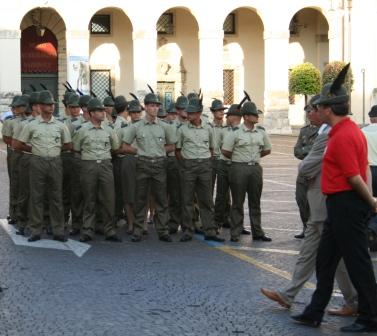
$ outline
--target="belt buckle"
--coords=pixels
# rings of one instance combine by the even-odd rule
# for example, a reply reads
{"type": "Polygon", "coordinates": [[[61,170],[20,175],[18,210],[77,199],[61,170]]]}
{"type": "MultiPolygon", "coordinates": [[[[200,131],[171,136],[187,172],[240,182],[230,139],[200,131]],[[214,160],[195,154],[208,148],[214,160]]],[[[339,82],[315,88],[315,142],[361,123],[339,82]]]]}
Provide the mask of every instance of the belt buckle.
{"type": "Polygon", "coordinates": [[[96,160],[96,161],[98,164],[102,162],[102,160],[96,160]]]}
{"type": "Polygon", "coordinates": [[[150,162],[153,163],[157,162],[157,160],[155,159],[151,159],[150,162]]]}
{"type": "Polygon", "coordinates": [[[253,166],[255,164],[252,162],[248,162],[249,167],[250,166],[253,166]]]}

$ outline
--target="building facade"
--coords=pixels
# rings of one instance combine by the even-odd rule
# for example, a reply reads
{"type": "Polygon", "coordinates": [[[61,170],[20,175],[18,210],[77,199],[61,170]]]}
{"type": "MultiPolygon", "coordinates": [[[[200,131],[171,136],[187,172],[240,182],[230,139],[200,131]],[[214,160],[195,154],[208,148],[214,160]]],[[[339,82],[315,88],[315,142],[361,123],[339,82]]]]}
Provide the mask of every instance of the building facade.
{"type": "Polygon", "coordinates": [[[212,98],[221,98],[228,104],[240,101],[245,89],[264,112],[263,124],[273,133],[291,133],[293,127],[302,125],[305,121],[301,106],[289,105],[288,82],[289,69],[298,64],[311,61],[321,72],[328,61],[351,61],[354,81],[352,96],[353,119],[360,123],[364,121],[371,105],[377,102],[377,49],[374,20],[377,13],[377,0],[224,0],[215,2],[207,0],[140,0],[136,2],[129,0],[64,1],[60,0],[15,0],[0,3],[0,109],[6,110],[9,99],[16,93],[41,88],[41,84],[53,91],[57,99],[62,97],[66,81],[83,92],[93,91],[99,98],[107,95],[106,90],[111,90],[115,95],[133,93],[142,96],[147,92],[147,83],[156,89],[166,104],[181,94],[201,89],[205,105],[209,106],[212,98]]]}

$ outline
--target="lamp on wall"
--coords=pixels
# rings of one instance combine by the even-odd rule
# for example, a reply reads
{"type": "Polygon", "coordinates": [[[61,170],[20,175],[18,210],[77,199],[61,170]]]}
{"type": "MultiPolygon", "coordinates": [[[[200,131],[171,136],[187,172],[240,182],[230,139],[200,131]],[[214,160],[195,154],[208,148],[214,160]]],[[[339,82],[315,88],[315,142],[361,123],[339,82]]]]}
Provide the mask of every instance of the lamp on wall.
{"type": "Polygon", "coordinates": [[[42,24],[42,10],[39,8],[32,12],[32,22],[34,27],[35,25],[36,32],[38,36],[43,37],[45,33],[46,29],[42,24]]]}

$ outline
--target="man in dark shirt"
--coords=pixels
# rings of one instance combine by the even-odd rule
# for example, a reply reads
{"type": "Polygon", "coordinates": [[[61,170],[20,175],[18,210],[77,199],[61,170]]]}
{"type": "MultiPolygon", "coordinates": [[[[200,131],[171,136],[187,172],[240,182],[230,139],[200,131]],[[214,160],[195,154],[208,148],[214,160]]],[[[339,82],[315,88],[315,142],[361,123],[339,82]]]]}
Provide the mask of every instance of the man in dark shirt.
{"type": "Polygon", "coordinates": [[[341,328],[341,332],[372,332],[377,331],[377,291],[376,282],[367,243],[367,220],[372,210],[376,212],[377,204],[367,186],[367,172],[368,166],[366,138],[355,123],[349,119],[349,97],[342,83],[348,67],[343,69],[333,83],[324,85],[319,99],[313,103],[318,107],[321,120],[333,127],[330,132],[328,145],[324,155],[321,185],[322,192],[327,195],[326,205],[328,214],[324,226],[318,251],[316,264],[317,286],[311,301],[302,314],[292,317],[296,322],[317,328],[321,323],[324,311],[331,297],[335,273],[339,260],[343,258],[353,284],[359,296],[358,317],[353,324],[341,328]]]}

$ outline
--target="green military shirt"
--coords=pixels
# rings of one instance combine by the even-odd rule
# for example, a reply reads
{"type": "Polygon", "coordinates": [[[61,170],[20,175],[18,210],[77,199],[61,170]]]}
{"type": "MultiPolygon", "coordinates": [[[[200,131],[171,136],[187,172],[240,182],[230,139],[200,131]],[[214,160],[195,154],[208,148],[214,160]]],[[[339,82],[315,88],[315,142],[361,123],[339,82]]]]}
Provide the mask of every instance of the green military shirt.
{"type": "Polygon", "coordinates": [[[314,141],[316,138],[318,134],[318,127],[313,125],[308,125],[301,128],[297,142],[294,148],[294,154],[296,158],[302,160],[306,157],[313,145],[314,141]]]}
{"type": "Polygon", "coordinates": [[[182,157],[186,159],[205,159],[211,157],[211,153],[210,149],[214,149],[214,142],[213,127],[210,123],[205,121],[202,119],[201,125],[197,127],[189,123],[183,125],[179,127],[177,134],[178,142],[177,140],[176,148],[181,150],[182,157]]]}
{"type": "Polygon", "coordinates": [[[5,134],[3,129],[3,135],[13,138],[16,130],[17,129],[19,128],[19,124],[26,118],[23,116],[15,116],[8,121],[10,122],[6,125],[5,132],[5,134]]]}
{"type": "Polygon", "coordinates": [[[269,138],[267,134],[263,129],[256,126],[252,129],[248,129],[243,123],[239,128],[233,128],[233,131],[228,133],[224,140],[222,149],[227,151],[232,152],[232,162],[260,162],[260,152],[263,150],[271,150],[271,144],[269,138]]]}
{"type": "Polygon", "coordinates": [[[153,157],[162,157],[166,156],[165,145],[168,144],[173,144],[176,142],[176,138],[172,129],[168,124],[157,119],[153,122],[149,122],[145,117],[139,121],[130,125],[128,131],[123,133],[122,139],[122,143],[131,144],[136,140],[136,146],[138,150],[137,154],[140,156],[153,157]]]}
{"type": "MultiPolygon", "coordinates": [[[[218,139],[218,143],[217,146],[219,147],[220,151],[221,152],[221,148],[222,149],[225,137],[230,133],[234,131],[233,130],[231,126],[227,126],[223,128],[221,133],[220,134],[218,139]]],[[[232,160],[226,157],[221,153],[220,159],[226,161],[230,161],[232,160]]],[[[239,127],[238,125],[237,127],[239,127]]]]}
{"type": "Polygon", "coordinates": [[[219,145],[220,143],[220,138],[222,135],[224,128],[225,127],[221,124],[222,125],[218,125],[214,123],[212,123],[213,127],[214,139],[214,157],[218,159],[220,158],[221,153],[221,149],[219,145]]]}
{"type": "Polygon", "coordinates": [[[21,133],[18,140],[25,143],[30,143],[32,147],[32,154],[42,157],[56,157],[60,155],[62,146],[64,144],[71,143],[71,136],[66,126],[61,122],[53,117],[47,122],[43,120],[39,115],[38,117],[26,124],[21,133]]]}
{"type": "Polygon", "coordinates": [[[73,142],[74,150],[77,152],[81,152],[81,160],[102,160],[111,159],[111,150],[117,150],[119,147],[119,141],[116,133],[113,128],[101,125],[100,127],[96,127],[89,121],[84,126],[77,129],[74,136],[73,142]]]}
{"type": "Polygon", "coordinates": [[[117,116],[117,117],[113,125],[114,127],[114,129],[118,129],[122,127],[124,124],[128,124],[128,122],[125,118],[121,116],[117,116]]]}
{"type": "Polygon", "coordinates": [[[19,140],[19,138],[23,129],[26,125],[27,124],[32,121],[36,119],[35,118],[31,116],[23,118],[22,118],[21,122],[20,122],[14,127],[14,131],[13,138],[17,140],[19,140]]]}
{"type": "Polygon", "coordinates": [[[15,119],[15,116],[13,116],[9,118],[5,120],[4,119],[2,130],[2,135],[4,136],[11,137],[11,131],[10,126],[11,122],[15,119]]]}

